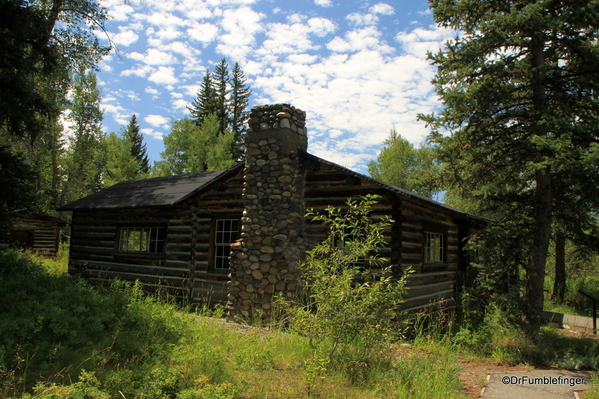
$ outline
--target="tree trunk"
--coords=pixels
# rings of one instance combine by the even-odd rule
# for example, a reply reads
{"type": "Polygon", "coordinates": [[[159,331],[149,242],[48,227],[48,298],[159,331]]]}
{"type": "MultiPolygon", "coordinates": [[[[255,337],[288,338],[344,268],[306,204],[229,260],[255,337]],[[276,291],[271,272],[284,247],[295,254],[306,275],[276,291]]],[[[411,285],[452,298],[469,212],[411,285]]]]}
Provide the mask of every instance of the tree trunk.
{"type": "Polygon", "coordinates": [[[541,322],[541,318],[544,302],[544,282],[547,254],[549,246],[551,233],[552,181],[549,167],[543,168],[536,171],[536,184],[535,225],[533,243],[533,251],[530,263],[527,269],[527,276],[525,288],[524,315],[524,331],[529,338],[536,340],[540,330],[541,322]]]}
{"type": "Polygon", "coordinates": [[[565,250],[566,238],[563,232],[559,231],[556,233],[555,252],[555,277],[552,296],[552,299],[556,300],[563,303],[564,299],[566,286],[566,273],[565,250]]]}

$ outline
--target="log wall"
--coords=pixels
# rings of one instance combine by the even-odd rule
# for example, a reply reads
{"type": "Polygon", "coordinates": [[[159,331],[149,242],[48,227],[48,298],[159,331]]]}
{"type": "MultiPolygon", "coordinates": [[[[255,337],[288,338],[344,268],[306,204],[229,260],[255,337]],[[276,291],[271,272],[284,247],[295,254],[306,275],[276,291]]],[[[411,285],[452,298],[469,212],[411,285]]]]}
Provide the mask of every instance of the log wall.
{"type": "MultiPolygon", "coordinates": [[[[13,234],[27,234],[30,242],[16,243],[16,245],[23,245],[24,249],[29,249],[38,254],[47,257],[55,257],[58,251],[60,236],[60,226],[55,220],[51,219],[45,220],[43,216],[32,215],[20,218],[14,221],[12,227],[13,234]]],[[[12,240],[14,241],[17,237],[13,235],[12,240]]]]}
{"type": "MultiPolygon", "coordinates": [[[[161,208],[84,211],[76,211],[73,216],[70,270],[94,282],[107,283],[115,277],[129,281],[140,280],[148,289],[166,291],[185,301],[200,302],[223,302],[227,300],[229,274],[228,270],[215,270],[210,262],[213,219],[241,219],[243,211],[242,199],[243,179],[240,173],[177,206],[161,208]],[[163,254],[143,254],[118,252],[118,241],[120,226],[133,226],[164,227],[166,231],[163,254]]],[[[387,244],[380,252],[380,256],[385,257],[398,274],[409,268],[413,271],[408,280],[408,288],[404,309],[415,311],[434,303],[451,304],[455,289],[455,276],[459,266],[459,226],[450,213],[419,201],[397,196],[370,182],[362,181],[326,164],[310,164],[308,168],[305,191],[306,207],[322,212],[329,205],[342,207],[349,197],[357,199],[367,194],[381,194],[380,202],[373,208],[372,216],[376,219],[387,215],[395,221],[384,232],[387,244]],[[432,230],[443,232],[445,241],[445,262],[428,265],[423,262],[424,232],[432,230]]],[[[305,234],[312,245],[322,241],[328,232],[321,223],[306,221],[305,234]]]]}

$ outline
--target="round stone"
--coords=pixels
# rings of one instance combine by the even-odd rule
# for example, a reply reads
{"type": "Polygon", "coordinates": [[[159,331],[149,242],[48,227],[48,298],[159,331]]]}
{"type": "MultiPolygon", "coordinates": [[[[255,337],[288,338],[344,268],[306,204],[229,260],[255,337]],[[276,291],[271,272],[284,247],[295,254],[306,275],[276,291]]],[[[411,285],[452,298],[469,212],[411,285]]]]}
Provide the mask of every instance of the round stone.
{"type": "Polygon", "coordinates": [[[269,254],[265,253],[260,255],[260,260],[263,261],[267,262],[272,260],[272,256],[269,254]]]}
{"type": "Polygon", "coordinates": [[[260,248],[260,250],[262,253],[266,253],[270,254],[275,253],[275,249],[271,246],[269,246],[265,245],[260,248]]]}
{"type": "Polygon", "coordinates": [[[261,271],[257,269],[252,271],[252,275],[255,279],[260,280],[263,278],[263,275],[261,271]]]}

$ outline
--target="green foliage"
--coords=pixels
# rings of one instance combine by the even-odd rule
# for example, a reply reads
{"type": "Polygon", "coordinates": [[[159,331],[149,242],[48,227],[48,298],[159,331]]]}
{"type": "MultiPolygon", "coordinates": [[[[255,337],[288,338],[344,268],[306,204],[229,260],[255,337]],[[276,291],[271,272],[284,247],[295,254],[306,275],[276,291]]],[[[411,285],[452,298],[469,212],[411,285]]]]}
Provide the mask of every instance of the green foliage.
{"type": "Polygon", "coordinates": [[[366,196],[359,201],[347,200],[347,210],[329,207],[323,215],[310,210],[307,215],[314,221],[323,222],[329,230],[329,236],[307,253],[307,258],[302,267],[304,288],[306,293],[306,302],[298,306],[283,305],[290,316],[290,325],[293,330],[308,337],[320,354],[307,365],[312,374],[318,374],[330,366],[347,371],[353,378],[360,379],[364,373],[368,374],[368,364],[377,361],[377,353],[400,335],[396,321],[404,290],[404,278],[397,279],[393,274],[390,267],[385,265],[385,259],[379,259],[375,254],[384,244],[383,230],[390,224],[390,219],[371,220],[368,213],[376,203],[376,196],[366,196]],[[361,259],[368,259],[370,269],[366,269],[353,263],[361,259]]]}
{"type": "Polygon", "coordinates": [[[70,106],[70,113],[67,118],[73,123],[72,129],[73,137],[65,161],[67,169],[67,183],[63,193],[67,201],[73,201],[97,191],[103,187],[102,177],[105,167],[106,152],[103,146],[103,134],[101,124],[103,113],[100,108],[100,102],[101,98],[95,74],[91,70],[81,69],[74,77],[73,97],[70,106]]]}
{"type": "Polygon", "coordinates": [[[415,148],[409,141],[405,139],[393,128],[377,158],[368,163],[369,174],[376,179],[433,199],[441,190],[441,167],[435,163],[434,150],[430,147],[415,148]]]}
{"type": "MultiPolygon", "coordinates": [[[[438,68],[434,83],[445,108],[439,115],[420,116],[432,127],[432,141],[439,145],[441,161],[447,168],[447,176],[458,197],[472,203],[478,211],[499,219],[505,229],[524,229],[528,238],[520,246],[530,257],[525,266],[524,296],[526,304],[523,308],[526,331],[533,337],[538,334],[543,301],[543,279],[553,219],[567,226],[565,230],[581,232],[593,230],[598,197],[597,140],[599,134],[596,93],[599,89],[599,54],[597,42],[599,29],[598,4],[594,2],[541,1],[532,3],[518,0],[481,2],[472,0],[457,2],[449,0],[435,0],[431,2],[437,24],[461,30],[461,34],[447,44],[447,50],[429,56],[438,68]]],[[[509,234],[518,235],[519,231],[511,230],[509,234]]]]}
{"type": "Polygon", "coordinates": [[[156,175],[163,176],[226,169],[233,165],[230,152],[231,144],[234,138],[230,132],[218,135],[219,123],[217,117],[213,114],[207,116],[199,128],[191,119],[185,118],[173,122],[171,132],[164,140],[165,150],[161,155],[162,160],[156,163],[156,175]]]}
{"type": "Polygon", "coordinates": [[[0,227],[18,215],[15,212],[30,209],[35,199],[35,188],[34,184],[36,175],[20,155],[12,153],[9,148],[0,145],[0,190],[3,194],[0,198],[0,227]]]}
{"type": "Polygon", "coordinates": [[[0,23],[0,46],[4,55],[0,61],[0,126],[0,131],[6,131],[12,136],[34,138],[41,134],[44,126],[40,117],[44,118],[58,113],[57,106],[38,89],[37,79],[49,77],[57,67],[59,55],[55,44],[48,41],[45,33],[40,27],[46,24],[45,14],[43,10],[33,6],[29,2],[18,0],[1,0],[0,5],[0,13],[3,17],[0,23]]]}
{"type": "Polygon", "coordinates": [[[230,148],[231,158],[237,161],[243,157],[243,138],[244,124],[247,117],[246,109],[251,95],[244,73],[239,64],[235,63],[231,77],[229,74],[227,60],[223,58],[215,67],[214,72],[206,71],[196,98],[188,109],[194,122],[201,127],[208,116],[212,114],[216,115],[219,125],[218,136],[232,132],[234,137],[230,148]]]}
{"type": "Polygon", "coordinates": [[[106,174],[104,175],[103,182],[106,187],[113,185],[122,181],[131,180],[147,177],[147,175],[139,172],[140,168],[139,163],[131,154],[133,146],[131,142],[124,138],[118,137],[115,133],[111,133],[104,138],[104,147],[106,151],[106,174]]]}
{"type": "Polygon", "coordinates": [[[135,114],[133,114],[127,126],[122,133],[123,138],[131,144],[130,154],[136,161],[138,165],[138,169],[136,172],[140,175],[148,173],[150,169],[149,160],[147,153],[146,145],[143,142],[143,136],[140,131],[140,127],[135,114]]]}
{"type": "Polygon", "coordinates": [[[230,129],[235,137],[232,150],[233,155],[233,159],[238,160],[243,157],[244,139],[243,134],[245,130],[244,126],[248,113],[246,110],[252,93],[250,88],[248,87],[245,75],[238,63],[235,63],[232,72],[230,97],[229,101],[230,107],[230,129]]]}
{"type": "Polygon", "coordinates": [[[75,380],[83,369],[95,369],[102,373],[117,365],[138,365],[149,359],[159,359],[172,349],[171,345],[182,338],[185,324],[189,324],[189,320],[143,295],[139,286],[130,288],[118,283],[107,289],[92,289],[81,280],[65,275],[50,275],[27,255],[14,252],[0,254],[0,296],[4,299],[0,308],[0,375],[4,380],[0,386],[12,386],[15,391],[23,392],[43,375],[55,382],[75,380]]]}
{"type": "Polygon", "coordinates": [[[122,181],[147,178],[150,170],[146,147],[135,115],[135,113],[131,118],[128,124],[122,131],[120,137],[112,133],[105,137],[103,141],[106,153],[106,171],[103,180],[105,186],[110,186],[122,181]]]}
{"type": "Polygon", "coordinates": [[[376,397],[423,398],[436,397],[458,397],[455,356],[445,351],[423,348],[413,351],[399,351],[395,346],[387,346],[371,356],[368,364],[358,362],[348,356],[347,370],[354,370],[359,375],[350,375],[322,362],[321,351],[309,345],[309,340],[298,335],[246,326],[228,325],[215,318],[191,315],[142,295],[139,286],[132,287],[119,283],[111,287],[91,287],[76,278],[57,273],[53,265],[51,275],[27,254],[10,252],[0,255],[0,358],[0,398],[54,399],[63,398],[170,398],[174,399],[259,397],[278,398],[340,397],[353,398],[376,397]]]}

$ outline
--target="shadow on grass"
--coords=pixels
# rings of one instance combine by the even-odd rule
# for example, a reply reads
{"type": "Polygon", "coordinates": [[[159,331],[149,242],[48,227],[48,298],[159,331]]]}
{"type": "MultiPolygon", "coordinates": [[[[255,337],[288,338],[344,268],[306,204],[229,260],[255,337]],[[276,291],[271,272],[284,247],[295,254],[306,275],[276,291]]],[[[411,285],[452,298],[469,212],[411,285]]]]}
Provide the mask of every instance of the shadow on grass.
{"type": "Polygon", "coordinates": [[[117,282],[110,287],[91,287],[79,278],[48,273],[43,266],[26,254],[15,252],[0,253],[0,398],[23,394],[41,381],[45,386],[76,381],[84,370],[92,370],[99,376],[108,371],[123,368],[146,367],[148,363],[167,356],[173,344],[182,338],[190,321],[176,315],[171,308],[144,296],[140,287],[117,282]]]}

